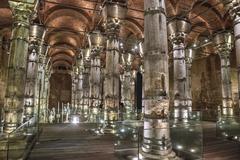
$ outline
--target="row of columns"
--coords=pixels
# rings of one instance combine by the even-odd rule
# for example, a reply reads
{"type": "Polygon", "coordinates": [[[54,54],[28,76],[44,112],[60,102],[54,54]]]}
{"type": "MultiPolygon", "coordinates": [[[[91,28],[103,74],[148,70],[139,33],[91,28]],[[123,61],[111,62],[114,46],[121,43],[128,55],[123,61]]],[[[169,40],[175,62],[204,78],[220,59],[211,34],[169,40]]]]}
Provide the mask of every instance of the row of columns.
{"type": "MultiPolygon", "coordinates": [[[[153,0],[145,0],[144,8],[145,12],[145,20],[144,33],[145,37],[144,58],[144,102],[145,100],[143,144],[142,149],[144,157],[159,159],[162,158],[177,159],[172,149],[171,141],[169,131],[169,93],[168,56],[167,29],[165,1],[153,0]]],[[[6,94],[6,102],[4,106],[5,114],[5,131],[10,132],[21,123],[22,107],[25,101],[26,119],[29,119],[33,113],[33,105],[34,89],[36,82],[36,75],[32,75],[36,67],[36,55],[39,49],[29,47],[28,43],[29,31],[29,20],[28,15],[33,7],[33,5],[28,3],[16,2],[10,1],[10,6],[14,11],[14,23],[12,41],[10,48],[10,59],[8,71],[8,78],[6,94]],[[29,62],[27,68],[27,54],[30,50],[29,62]],[[27,70],[31,65],[35,66],[31,69],[27,70]],[[26,76],[28,81],[24,81],[26,76]]],[[[104,5],[104,19],[106,23],[107,39],[106,67],[105,71],[104,94],[105,119],[110,128],[114,121],[118,119],[119,97],[119,32],[121,21],[126,15],[116,14],[116,15],[109,11],[111,5],[117,5],[118,9],[125,13],[126,9],[125,2],[121,5],[107,2],[104,5]]],[[[174,115],[176,119],[187,120],[189,115],[189,104],[188,100],[190,99],[187,78],[189,74],[186,62],[185,44],[184,42],[185,36],[189,31],[189,23],[183,19],[168,23],[170,30],[170,39],[173,44],[174,68],[174,115]],[[184,26],[180,31],[179,26],[184,26]]],[[[224,38],[219,39],[217,34],[215,40],[218,55],[219,53],[221,60],[222,87],[223,99],[223,114],[229,115],[232,114],[231,103],[231,87],[229,59],[229,55],[232,45],[229,41],[229,35],[223,34],[224,38]]],[[[93,89],[100,80],[96,77],[91,80],[92,85],[89,88],[89,76],[91,65],[92,67],[91,71],[99,75],[99,58],[95,55],[92,62],[88,59],[84,59],[84,69],[82,74],[82,78],[78,78],[78,83],[82,83],[83,106],[89,106],[89,100],[84,98],[89,98],[89,94],[98,101],[93,101],[92,106],[99,102],[98,92],[97,94],[87,88],[93,89]]],[[[233,16],[234,22],[236,50],[238,56],[240,55],[238,46],[239,40],[239,15],[234,12],[239,5],[239,1],[232,1],[230,8],[233,16]]],[[[45,72],[43,95],[47,90],[49,84],[48,79],[49,73],[45,72]]],[[[238,67],[238,72],[240,76],[240,67],[238,67]]],[[[92,49],[93,56],[96,50],[92,49]]],[[[236,63],[240,66],[240,60],[236,63]]],[[[33,41],[39,44],[39,41],[33,41]]]]}

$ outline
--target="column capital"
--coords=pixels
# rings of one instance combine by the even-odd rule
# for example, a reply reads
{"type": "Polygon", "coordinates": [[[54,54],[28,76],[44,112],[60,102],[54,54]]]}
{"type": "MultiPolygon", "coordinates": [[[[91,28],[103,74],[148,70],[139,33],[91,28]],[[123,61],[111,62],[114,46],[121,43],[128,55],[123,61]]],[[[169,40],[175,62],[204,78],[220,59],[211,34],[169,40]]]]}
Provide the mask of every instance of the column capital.
{"type": "Polygon", "coordinates": [[[105,46],[106,40],[105,36],[98,30],[96,30],[90,33],[89,34],[89,43],[91,44],[92,48],[101,49],[105,46]]]}
{"type": "Polygon", "coordinates": [[[186,63],[191,66],[192,62],[196,55],[196,49],[192,48],[188,48],[185,50],[186,56],[186,63]]]}
{"type": "Polygon", "coordinates": [[[107,37],[110,39],[115,39],[117,38],[120,31],[120,28],[122,20],[124,20],[127,14],[127,4],[125,0],[124,0],[117,2],[107,0],[107,1],[104,2],[102,8],[103,6],[103,10],[102,12],[104,24],[106,28],[107,33],[107,37]]]}
{"type": "Polygon", "coordinates": [[[230,55],[232,48],[233,50],[233,42],[234,44],[233,36],[231,32],[223,32],[221,33],[217,33],[214,35],[213,42],[214,42],[216,51],[220,56],[221,57],[229,56],[229,53],[230,55]]]}
{"type": "Polygon", "coordinates": [[[86,59],[85,61],[84,59],[84,68],[86,69],[91,68],[91,60],[86,59]]]}
{"type": "Polygon", "coordinates": [[[35,0],[31,0],[25,1],[27,0],[13,1],[9,0],[9,5],[12,11],[14,20],[13,19],[14,24],[20,25],[29,26],[29,20],[30,16],[29,16],[32,12],[34,8],[35,2],[35,0]]]}
{"type": "Polygon", "coordinates": [[[103,49],[106,43],[106,37],[98,30],[96,30],[92,32],[89,35],[89,43],[91,47],[91,57],[92,59],[99,58],[100,58],[100,53],[103,49]]]}
{"type": "Polygon", "coordinates": [[[229,12],[230,16],[231,16],[235,23],[240,23],[240,0],[222,0],[223,3],[229,12]]]}
{"type": "Polygon", "coordinates": [[[36,24],[34,24],[30,26],[29,39],[30,42],[33,43],[34,43],[38,45],[42,42],[44,37],[45,37],[46,30],[45,29],[42,25],[36,24]]]}
{"type": "Polygon", "coordinates": [[[168,29],[169,40],[174,44],[177,44],[184,43],[186,36],[190,31],[191,30],[191,26],[190,22],[186,19],[175,18],[171,20],[170,20],[167,25],[168,29]]]}

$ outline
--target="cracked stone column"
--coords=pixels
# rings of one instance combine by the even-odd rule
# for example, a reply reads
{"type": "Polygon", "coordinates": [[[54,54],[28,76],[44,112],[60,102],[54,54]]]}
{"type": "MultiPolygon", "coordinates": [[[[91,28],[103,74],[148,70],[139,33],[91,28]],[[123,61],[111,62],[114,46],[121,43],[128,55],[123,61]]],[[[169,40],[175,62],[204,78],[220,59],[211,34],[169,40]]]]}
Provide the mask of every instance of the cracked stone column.
{"type": "Polygon", "coordinates": [[[187,98],[187,103],[189,116],[191,116],[192,110],[192,82],[191,84],[192,80],[191,75],[192,63],[196,53],[195,54],[196,50],[192,48],[188,48],[186,51],[186,75],[187,77],[186,82],[187,86],[186,84],[187,98]]]}
{"type": "Polygon", "coordinates": [[[82,86],[83,92],[83,105],[84,115],[87,116],[89,115],[90,107],[89,108],[90,96],[90,88],[89,79],[91,66],[90,53],[90,49],[85,49],[83,61],[84,68],[83,69],[83,79],[82,84],[83,82],[82,86]]]}
{"type": "Polygon", "coordinates": [[[229,32],[224,32],[222,33],[218,33],[214,36],[214,40],[216,51],[220,57],[221,63],[221,75],[222,95],[222,116],[225,117],[232,117],[233,115],[233,107],[232,92],[232,88],[230,66],[230,54],[232,50],[233,46],[233,37],[231,33],[229,32]]]}
{"type": "Polygon", "coordinates": [[[121,95],[122,96],[121,100],[125,109],[126,109],[126,117],[124,118],[130,119],[133,112],[134,111],[131,92],[132,82],[132,77],[131,68],[133,57],[134,56],[130,53],[124,53],[122,54],[123,68],[123,75],[121,75],[122,79],[121,77],[121,95]]]}
{"type": "Polygon", "coordinates": [[[105,40],[104,36],[99,32],[101,31],[95,31],[91,33],[90,34],[91,58],[91,62],[90,81],[90,90],[91,104],[90,102],[91,113],[93,116],[93,121],[96,121],[96,117],[98,113],[99,115],[99,107],[101,103],[101,65],[100,54],[102,51],[105,44],[105,40]]]}
{"type": "Polygon", "coordinates": [[[144,10],[145,14],[144,23],[144,79],[143,77],[144,85],[144,104],[145,108],[144,113],[144,125],[143,138],[142,153],[144,157],[151,159],[175,159],[175,154],[172,150],[172,145],[170,136],[169,121],[169,82],[168,59],[168,54],[167,31],[166,13],[165,0],[144,0],[144,10]]]}
{"type": "Polygon", "coordinates": [[[233,21],[234,35],[235,39],[235,43],[236,59],[237,63],[238,81],[238,98],[239,108],[240,106],[240,0],[222,0],[225,5],[227,8],[228,9],[233,21]]]}
{"type": "Polygon", "coordinates": [[[122,20],[125,18],[127,11],[127,5],[125,1],[121,0],[113,2],[111,0],[107,0],[103,5],[103,12],[104,22],[106,25],[107,42],[106,51],[106,60],[104,90],[104,118],[106,122],[106,129],[109,128],[111,132],[111,130],[114,126],[114,121],[118,121],[118,114],[120,98],[119,95],[119,83],[120,79],[119,66],[119,58],[120,60],[119,53],[119,34],[122,20]]]}
{"type": "Polygon", "coordinates": [[[168,29],[169,39],[172,44],[173,48],[173,53],[174,73],[174,120],[176,121],[180,121],[187,122],[189,117],[188,108],[189,107],[187,101],[187,74],[185,50],[185,40],[186,34],[190,32],[190,23],[185,19],[180,19],[176,18],[168,22],[168,29]]]}
{"type": "Polygon", "coordinates": [[[41,45],[41,43],[45,35],[45,29],[41,26],[35,24],[30,27],[30,31],[29,40],[30,43],[28,51],[29,52],[27,65],[26,82],[25,90],[24,105],[24,120],[27,121],[33,117],[34,115],[34,111],[36,111],[37,106],[36,106],[38,99],[36,99],[38,92],[38,90],[36,90],[37,83],[38,69],[38,58],[40,53],[39,53],[41,45]]]}
{"type": "Polygon", "coordinates": [[[8,133],[12,131],[18,127],[22,122],[22,115],[24,104],[24,92],[25,86],[26,70],[27,64],[28,48],[29,26],[30,24],[29,19],[34,7],[34,0],[27,0],[13,1],[9,0],[9,5],[12,11],[13,15],[13,24],[11,41],[10,50],[10,58],[8,66],[8,76],[6,92],[4,108],[5,116],[4,132],[8,133]]]}

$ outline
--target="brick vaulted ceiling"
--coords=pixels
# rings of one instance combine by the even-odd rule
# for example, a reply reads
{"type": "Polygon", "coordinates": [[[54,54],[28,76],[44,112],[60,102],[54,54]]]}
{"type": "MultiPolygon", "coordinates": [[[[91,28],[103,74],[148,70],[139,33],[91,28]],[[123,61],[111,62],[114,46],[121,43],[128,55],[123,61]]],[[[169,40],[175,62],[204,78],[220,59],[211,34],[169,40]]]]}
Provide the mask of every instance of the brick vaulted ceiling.
{"type": "MultiPolygon", "coordinates": [[[[85,47],[87,43],[86,34],[87,33],[97,28],[101,30],[102,20],[101,13],[100,13],[103,0],[40,0],[39,15],[40,22],[47,28],[47,35],[44,41],[51,46],[48,55],[52,57],[51,60],[54,66],[63,65],[70,68],[74,63],[75,57],[79,52],[79,48],[85,47]]],[[[227,12],[220,0],[166,0],[167,16],[170,19],[175,16],[188,17],[192,25],[192,29],[187,38],[189,44],[194,42],[202,37],[208,36],[221,29],[227,29],[231,26],[231,22],[227,12]]],[[[120,33],[121,39],[132,38],[139,39],[143,38],[144,8],[144,0],[128,0],[128,11],[127,16],[120,33]]],[[[11,28],[12,20],[12,14],[8,4],[8,0],[0,0],[0,31],[5,32],[10,32],[9,28],[11,28]]],[[[208,47],[207,50],[211,50],[212,47],[208,47]]]]}

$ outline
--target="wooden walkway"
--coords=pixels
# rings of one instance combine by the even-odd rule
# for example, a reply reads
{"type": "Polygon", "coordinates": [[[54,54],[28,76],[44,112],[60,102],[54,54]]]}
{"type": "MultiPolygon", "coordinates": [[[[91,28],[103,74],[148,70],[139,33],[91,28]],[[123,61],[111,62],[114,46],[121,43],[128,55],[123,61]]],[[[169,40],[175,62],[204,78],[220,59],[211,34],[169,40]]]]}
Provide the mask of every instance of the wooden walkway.
{"type": "Polygon", "coordinates": [[[29,157],[29,160],[97,160],[117,160],[114,155],[114,148],[113,137],[104,135],[105,136],[98,136],[94,134],[88,130],[95,127],[85,124],[87,125],[82,124],[78,126],[75,124],[56,124],[54,125],[45,125],[43,128],[43,132],[40,137],[39,144],[36,144],[29,157]]]}
{"type": "Polygon", "coordinates": [[[240,143],[235,142],[231,141],[223,140],[219,138],[216,138],[216,129],[215,125],[217,124],[210,122],[204,122],[203,125],[203,141],[204,147],[203,145],[204,160],[240,160],[240,143]]]}
{"type": "MultiPolygon", "coordinates": [[[[75,125],[73,124],[56,124],[54,125],[45,125],[43,128],[43,132],[40,137],[40,143],[36,144],[29,157],[30,160],[119,160],[114,153],[114,137],[108,135],[98,136],[94,134],[90,129],[95,127],[88,124],[75,125]]],[[[240,160],[240,143],[233,142],[220,139],[215,137],[215,124],[211,122],[203,122],[204,134],[204,144],[203,148],[204,154],[203,153],[204,160],[240,160]]]]}

